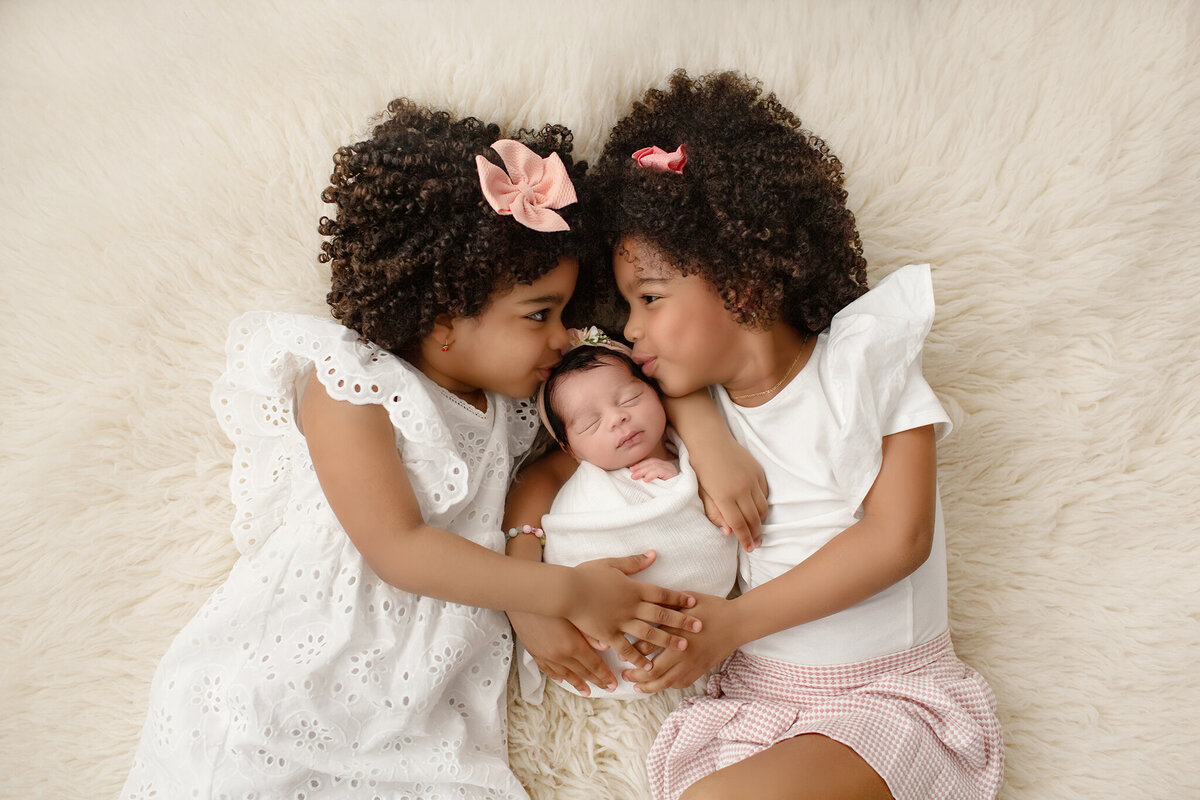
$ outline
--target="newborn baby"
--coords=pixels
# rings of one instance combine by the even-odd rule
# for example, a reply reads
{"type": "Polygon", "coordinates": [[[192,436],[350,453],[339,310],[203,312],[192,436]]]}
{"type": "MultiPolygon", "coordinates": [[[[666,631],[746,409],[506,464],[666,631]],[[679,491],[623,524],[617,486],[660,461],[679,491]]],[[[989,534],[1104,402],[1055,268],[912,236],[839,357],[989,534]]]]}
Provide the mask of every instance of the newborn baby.
{"type": "MultiPolygon", "coordinates": [[[[660,586],[724,596],[730,592],[736,576],[737,540],[726,536],[705,515],[695,475],[682,442],[667,429],[666,415],[658,390],[633,361],[628,349],[594,328],[575,333],[569,350],[541,387],[538,403],[544,425],[563,449],[581,463],[559,492],[541,526],[545,533],[544,561],[569,566],[593,559],[624,556],[652,549],[658,552],[654,564],[634,577],[660,586]]],[[[540,702],[544,678],[531,657],[521,649],[519,671],[523,698],[540,702]]],[[[619,675],[628,666],[610,649],[600,654],[619,681],[615,690],[600,697],[643,698],[619,675]]]]}

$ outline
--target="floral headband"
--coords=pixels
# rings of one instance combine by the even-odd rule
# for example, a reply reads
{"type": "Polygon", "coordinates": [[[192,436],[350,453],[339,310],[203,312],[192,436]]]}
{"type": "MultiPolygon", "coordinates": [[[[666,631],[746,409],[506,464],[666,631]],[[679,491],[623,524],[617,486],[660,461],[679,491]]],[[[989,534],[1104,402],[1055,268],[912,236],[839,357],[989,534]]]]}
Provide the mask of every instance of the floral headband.
{"type": "Polygon", "coordinates": [[[682,143],[673,151],[669,153],[656,146],[645,147],[633,153],[632,157],[640,167],[657,171],[671,172],[682,175],[683,168],[687,162],[686,146],[682,143]]]}
{"type": "MultiPolygon", "coordinates": [[[[564,355],[577,348],[585,346],[590,346],[609,350],[623,355],[632,358],[632,350],[628,346],[613,340],[604,332],[594,325],[584,329],[568,329],[568,343],[562,354],[564,355]]],[[[549,381],[542,383],[537,392],[537,407],[542,424],[560,446],[565,446],[565,442],[559,440],[549,422],[546,410],[546,387],[549,381]]]]}
{"type": "Polygon", "coordinates": [[[521,224],[538,232],[569,231],[569,226],[555,210],[577,202],[577,196],[566,169],[557,152],[544,159],[522,143],[511,139],[500,139],[491,145],[505,165],[503,170],[481,155],[476,155],[476,164],[483,195],[493,210],[499,215],[510,215],[521,224]]]}

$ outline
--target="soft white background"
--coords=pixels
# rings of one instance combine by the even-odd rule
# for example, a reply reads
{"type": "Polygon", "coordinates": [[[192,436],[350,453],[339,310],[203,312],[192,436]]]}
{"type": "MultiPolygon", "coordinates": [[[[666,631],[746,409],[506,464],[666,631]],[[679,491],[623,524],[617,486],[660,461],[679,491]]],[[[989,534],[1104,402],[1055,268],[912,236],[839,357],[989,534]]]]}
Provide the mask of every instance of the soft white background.
{"type": "MultiPolygon", "coordinates": [[[[959,650],[995,687],[1009,751],[1005,799],[1200,797],[1200,419],[1200,222],[1200,8],[1185,2],[545,2],[5,2],[0,5],[0,344],[0,796],[113,798],[131,759],[154,666],[171,639],[233,563],[227,483],[231,451],[208,410],[209,385],[222,369],[225,325],[239,311],[257,308],[321,311],[326,284],[316,227],[332,155],[397,94],[515,126],[560,121],[576,130],[578,154],[595,157],[609,127],[637,94],[681,65],[695,73],[731,66],[759,77],[841,156],[874,279],[909,261],[932,261],[940,310],[926,352],[926,372],[958,426],[939,454],[949,545],[952,624],[959,650]]],[[[602,703],[593,717],[557,693],[546,710],[513,707],[513,762],[538,797],[634,797],[641,782],[639,759],[665,704],[628,710],[602,703]]]]}

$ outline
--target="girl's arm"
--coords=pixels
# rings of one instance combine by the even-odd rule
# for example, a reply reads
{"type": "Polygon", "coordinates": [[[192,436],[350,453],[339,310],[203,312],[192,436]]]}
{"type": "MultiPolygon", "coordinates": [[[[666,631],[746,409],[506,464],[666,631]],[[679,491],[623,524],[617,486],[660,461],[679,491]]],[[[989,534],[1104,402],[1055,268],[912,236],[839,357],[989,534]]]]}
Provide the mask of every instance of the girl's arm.
{"type": "Polygon", "coordinates": [[[384,408],[374,405],[356,405],[329,397],[313,372],[300,405],[299,416],[318,479],[334,513],[365,560],[380,578],[401,589],[453,602],[487,608],[536,612],[567,618],[580,629],[645,667],[648,661],[629,644],[623,633],[660,642],[670,650],[687,642],[654,626],[669,618],[671,626],[685,628],[694,620],[673,608],[688,605],[687,595],[627,578],[650,562],[646,556],[591,562],[572,569],[510,558],[426,523],[394,442],[394,431],[384,408]]]}
{"type": "Polygon", "coordinates": [[[701,486],[701,495],[707,516],[728,535],[731,531],[748,553],[761,542],[761,523],[766,514],[768,490],[764,472],[751,455],[733,438],[707,390],[703,389],[680,398],[665,398],[664,403],[670,420],[687,446],[691,462],[701,486]]]}
{"type": "Polygon", "coordinates": [[[689,637],[690,643],[686,653],[664,652],[657,657],[653,674],[640,670],[627,671],[624,676],[639,683],[641,691],[651,692],[672,686],[687,686],[738,647],[755,639],[841,611],[904,579],[926,561],[932,548],[936,501],[936,455],[932,425],[884,436],[882,467],[863,503],[864,516],[791,570],[731,601],[702,595],[694,612],[705,620],[703,632],[689,637]]]}
{"type": "MultiPolygon", "coordinates": [[[[600,687],[614,689],[617,682],[607,666],[577,628],[564,618],[509,610],[508,616],[518,638],[543,672],[554,680],[568,682],[584,695],[590,694],[589,681],[600,687]]],[[[556,494],[577,468],[575,460],[557,447],[520,472],[508,496],[503,528],[519,527],[526,524],[540,526],[543,514],[548,512],[556,494]]],[[[518,535],[506,543],[509,556],[537,562],[542,560],[542,541],[531,535],[518,535]]]]}

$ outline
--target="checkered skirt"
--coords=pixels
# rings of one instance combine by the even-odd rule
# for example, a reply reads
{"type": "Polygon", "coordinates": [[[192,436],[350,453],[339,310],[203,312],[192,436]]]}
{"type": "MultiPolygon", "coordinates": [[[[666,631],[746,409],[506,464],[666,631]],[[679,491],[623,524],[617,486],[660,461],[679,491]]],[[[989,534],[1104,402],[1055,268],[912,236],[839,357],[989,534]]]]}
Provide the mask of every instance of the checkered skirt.
{"type": "Polygon", "coordinates": [[[693,781],[755,754],[779,742],[803,734],[820,734],[849,746],[884,778],[895,800],[989,800],[997,795],[1002,781],[1003,748],[993,692],[981,676],[956,656],[948,632],[912,649],[858,663],[817,667],[803,666],[735,652],[708,684],[707,694],[688,698],[666,719],[648,755],[647,768],[655,800],[675,800],[693,781]]]}

